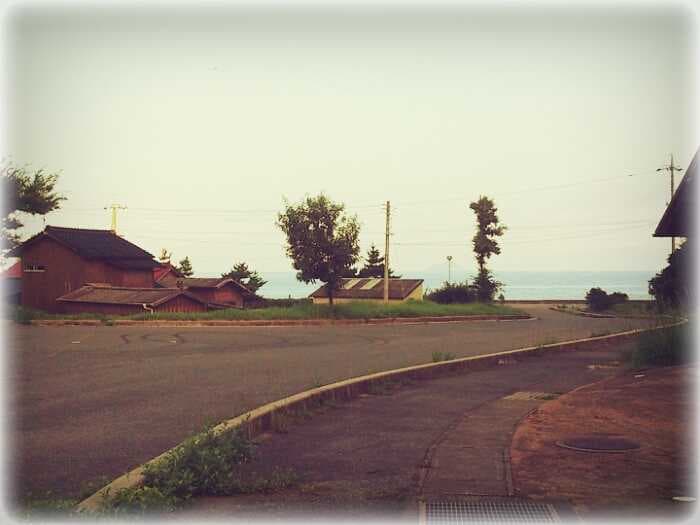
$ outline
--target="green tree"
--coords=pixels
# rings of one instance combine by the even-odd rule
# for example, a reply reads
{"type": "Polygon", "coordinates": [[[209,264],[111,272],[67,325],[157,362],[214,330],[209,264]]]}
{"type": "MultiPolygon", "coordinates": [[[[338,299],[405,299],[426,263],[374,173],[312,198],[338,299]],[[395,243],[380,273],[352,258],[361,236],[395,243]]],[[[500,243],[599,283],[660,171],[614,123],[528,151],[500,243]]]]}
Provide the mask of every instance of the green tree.
{"type": "Polygon", "coordinates": [[[687,307],[694,303],[694,298],[692,282],[692,270],[697,267],[688,240],[667,258],[668,264],[663,270],[655,275],[649,282],[648,290],[650,295],[654,296],[656,302],[660,309],[671,309],[687,307]]]}
{"type": "Polygon", "coordinates": [[[0,179],[2,186],[0,190],[2,194],[1,227],[3,249],[9,249],[19,244],[19,235],[17,231],[23,226],[18,214],[43,215],[60,208],[60,203],[66,199],[54,190],[59,176],[56,172],[50,173],[43,169],[32,170],[27,166],[18,167],[10,162],[5,162],[0,169],[0,179]]]}
{"type": "Polygon", "coordinates": [[[469,207],[476,215],[477,231],[472,240],[473,250],[475,254],[479,268],[478,276],[473,280],[477,290],[478,300],[491,302],[495,294],[501,288],[502,284],[495,280],[490,272],[486,267],[486,261],[493,255],[502,253],[496,239],[504,234],[506,227],[500,224],[497,214],[497,209],[492,200],[482,195],[477,201],[471,203],[469,207]]]}
{"type": "MultiPolygon", "coordinates": [[[[384,258],[373,243],[367,253],[364,266],[359,271],[357,275],[359,277],[370,278],[368,277],[380,278],[384,278],[384,258]]],[[[400,278],[400,276],[394,275],[393,270],[389,267],[389,277],[400,278]]]]}
{"type": "Polygon", "coordinates": [[[278,225],[285,234],[287,241],[286,254],[292,259],[293,267],[298,270],[297,280],[307,283],[314,283],[319,280],[327,284],[329,303],[333,305],[334,292],[339,288],[343,276],[359,259],[359,225],[356,217],[347,217],[344,213],[344,205],[333,202],[322,194],[316,197],[308,197],[299,205],[291,205],[285,201],[285,210],[278,215],[278,225]]]}
{"type": "Polygon", "coordinates": [[[241,262],[234,265],[233,269],[226,273],[222,274],[222,278],[231,278],[238,282],[254,293],[265,284],[268,283],[257,273],[259,272],[250,270],[245,262],[241,262]]]}
{"type": "Polygon", "coordinates": [[[184,277],[191,277],[193,274],[193,268],[188,256],[181,260],[176,268],[184,277]]]}

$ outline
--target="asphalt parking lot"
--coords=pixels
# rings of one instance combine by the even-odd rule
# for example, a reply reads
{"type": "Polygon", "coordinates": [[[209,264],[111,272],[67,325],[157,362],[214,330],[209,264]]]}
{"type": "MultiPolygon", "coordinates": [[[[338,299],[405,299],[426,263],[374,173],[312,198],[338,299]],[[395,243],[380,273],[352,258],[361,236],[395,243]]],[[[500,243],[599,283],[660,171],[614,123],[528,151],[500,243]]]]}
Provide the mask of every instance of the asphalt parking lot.
{"type": "Polygon", "coordinates": [[[86,482],[105,477],[111,479],[168,449],[207,423],[229,418],[270,401],[320,385],[363,374],[432,361],[433,351],[450,352],[458,357],[478,355],[527,346],[579,338],[647,326],[649,321],[625,319],[592,319],[553,312],[543,305],[523,306],[538,319],[523,321],[482,321],[461,323],[295,327],[175,328],[88,326],[41,327],[5,324],[8,453],[13,463],[12,487],[19,497],[51,491],[55,495],[76,496],[86,482]]]}

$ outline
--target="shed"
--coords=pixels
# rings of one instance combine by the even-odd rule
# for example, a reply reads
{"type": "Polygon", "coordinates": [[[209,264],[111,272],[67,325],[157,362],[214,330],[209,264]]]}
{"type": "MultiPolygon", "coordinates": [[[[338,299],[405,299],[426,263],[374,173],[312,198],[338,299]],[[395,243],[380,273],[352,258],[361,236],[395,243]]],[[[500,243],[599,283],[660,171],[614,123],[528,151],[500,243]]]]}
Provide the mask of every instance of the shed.
{"type": "Polygon", "coordinates": [[[228,278],[184,278],[180,280],[184,289],[201,300],[215,307],[230,307],[243,308],[246,302],[255,298],[255,294],[249,290],[243,285],[234,279],[228,278]]]}
{"type": "Polygon", "coordinates": [[[90,283],[57,299],[61,312],[70,314],[85,313],[95,313],[117,315],[128,315],[151,311],[158,312],[202,312],[207,310],[207,304],[192,294],[177,288],[149,288],[115,287],[102,283],[90,283]]]}
{"type": "MultiPolygon", "coordinates": [[[[384,292],[384,278],[343,278],[339,289],[333,293],[334,303],[344,303],[356,301],[377,302],[383,302],[384,292]]],[[[423,279],[389,278],[389,302],[393,303],[406,301],[410,299],[417,300],[423,300],[423,279]]],[[[328,304],[328,286],[325,284],[309,295],[314,304],[328,304]]]]}

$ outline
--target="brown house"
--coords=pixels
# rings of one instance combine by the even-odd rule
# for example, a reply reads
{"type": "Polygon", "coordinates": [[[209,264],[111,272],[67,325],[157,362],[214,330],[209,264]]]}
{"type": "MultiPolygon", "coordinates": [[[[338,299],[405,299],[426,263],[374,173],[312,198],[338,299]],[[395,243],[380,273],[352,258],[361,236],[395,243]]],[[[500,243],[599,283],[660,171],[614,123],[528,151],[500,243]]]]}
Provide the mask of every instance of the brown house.
{"type": "Polygon", "coordinates": [[[254,299],[256,296],[244,286],[233,279],[227,278],[184,278],[180,280],[184,289],[191,294],[214,307],[225,308],[232,308],[230,307],[244,308],[246,301],[254,299]]]}
{"type": "Polygon", "coordinates": [[[153,278],[154,286],[166,288],[175,288],[178,284],[178,280],[180,280],[184,277],[172,264],[168,263],[159,263],[153,270],[153,278]]]}
{"type": "Polygon", "coordinates": [[[123,315],[158,312],[202,312],[207,310],[207,304],[190,293],[177,288],[134,288],[114,287],[107,284],[97,283],[90,283],[57,299],[58,308],[63,313],[75,314],[80,313],[97,313],[113,315],[123,315]]]}
{"type": "Polygon", "coordinates": [[[105,283],[116,287],[153,288],[153,268],[158,265],[151,254],[108,230],[79,229],[49,226],[8,253],[9,257],[21,257],[22,269],[22,306],[53,312],[60,310],[56,300],[90,282],[105,283]]]}

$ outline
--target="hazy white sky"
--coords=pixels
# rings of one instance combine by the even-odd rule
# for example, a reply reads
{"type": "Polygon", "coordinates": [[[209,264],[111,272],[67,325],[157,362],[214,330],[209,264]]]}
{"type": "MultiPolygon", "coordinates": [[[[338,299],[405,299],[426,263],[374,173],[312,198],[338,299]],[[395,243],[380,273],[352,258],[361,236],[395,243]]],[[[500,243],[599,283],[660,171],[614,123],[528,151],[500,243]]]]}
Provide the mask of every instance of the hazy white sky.
{"type": "MultiPolygon", "coordinates": [[[[368,9],[277,8],[101,9],[94,6],[59,10],[22,4],[6,17],[6,81],[8,89],[4,151],[16,162],[62,171],[58,189],[68,197],[63,210],[47,215],[46,224],[108,229],[110,217],[103,207],[115,202],[129,206],[119,217],[119,233],[156,255],[165,246],[177,261],[188,254],[198,275],[218,275],[240,260],[263,272],[292,269],[275,222],[284,195],[293,202],[322,191],[359,216],[363,253],[372,242],[383,247],[383,202],[390,199],[393,209],[392,266],[403,275],[420,277],[420,270],[443,265],[450,254],[458,267],[475,268],[471,247],[475,219],[467,204],[484,194],[495,199],[501,220],[510,228],[502,240],[502,254],[491,261],[494,270],[653,270],[663,267],[671,241],[650,237],[669,197],[669,179],[655,172],[673,153],[679,166],[686,168],[699,143],[696,129],[696,46],[693,14],[685,8],[604,7],[586,10],[513,7],[487,10],[473,7],[368,9]]],[[[27,221],[26,237],[44,227],[40,219],[27,221]]]]}

